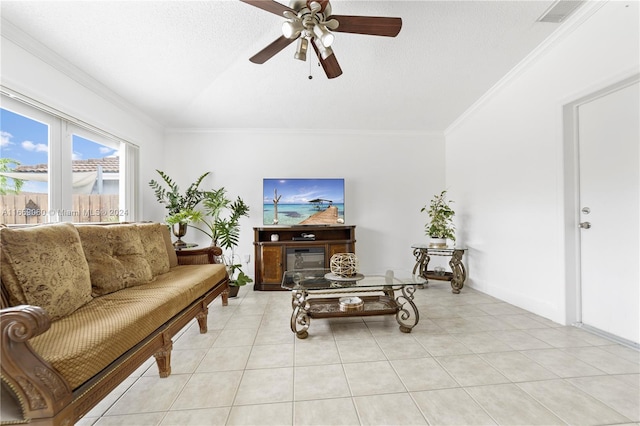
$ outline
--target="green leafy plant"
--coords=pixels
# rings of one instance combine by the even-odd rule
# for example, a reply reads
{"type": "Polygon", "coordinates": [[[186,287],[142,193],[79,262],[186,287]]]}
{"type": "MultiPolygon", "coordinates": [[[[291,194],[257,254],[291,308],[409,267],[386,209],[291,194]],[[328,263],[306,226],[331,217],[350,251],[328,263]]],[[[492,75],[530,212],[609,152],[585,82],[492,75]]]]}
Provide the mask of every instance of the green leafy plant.
{"type": "Polygon", "coordinates": [[[249,206],[238,196],[234,201],[227,197],[227,193],[225,187],[208,191],[199,189],[200,184],[210,172],[204,173],[182,193],[176,183],[164,172],[157,170],[163,181],[150,180],[149,185],[154,191],[158,201],[170,211],[165,220],[168,225],[172,226],[176,224],[186,225],[202,232],[210,238],[212,245],[232,251],[229,256],[222,256],[230,278],[230,285],[240,286],[254,281],[242,271],[242,264],[236,261],[237,255],[233,252],[239,243],[240,231],[239,221],[243,217],[249,217],[249,206]]]}
{"type": "Polygon", "coordinates": [[[249,283],[253,282],[253,280],[241,270],[242,265],[239,263],[233,263],[233,260],[229,266],[228,264],[228,273],[230,278],[229,285],[232,286],[243,286],[249,283]],[[237,271],[237,276],[235,275],[237,271]]]}
{"type": "MultiPolygon", "coordinates": [[[[9,178],[5,176],[0,175],[0,195],[10,195],[8,194],[18,195],[23,187],[25,181],[21,179],[9,178]],[[9,179],[13,180],[13,185],[9,185],[9,179]]],[[[13,171],[15,167],[21,164],[18,160],[10,159],[12,158],[0,158],[0,172],[9,172],[13,171]]]]}
{"type": "Polygon", "coordinates": [[[425,234],[433,238],[446,238],[455,241],[455,227],[453,223],[453,218],[455,215],[455,211],[448,205],[454,201],[449,201],[446,198],[447,190],[443,190],[439,195],[435,195],[430,202],[428,207],[425,205],[421,210],[421,212],[427,211],[429,219],[425,226],[425,234]]]}
{"type": "Polygon", "coordinates": [[[166,189],[161,182],[152,179],[148,184],[154,191],[156,197],[159,203],[164,204],[169,211],[169,215],[174,215],[178,213],[182,210],[189,211],[193,211],[197,205],[201,202],[204,197],[204,192],[198,188],[204,178],[210,174],[210,172],[206,172],[190,185],[184,193],[181,193],[178,185],[165,173],[159,170],[156,170],[161,177],[166,187],[166,189]]]}
{"type": "Polygon", "coordinates": [[[230,285],[235,286],[242,286],[254,281],[243,272],[241,263],[235,261],[236,256],[234,252],[238,244],[240,235],[240,227],[239,222],[242,217],[249,217],[249,206],[238,196],[234,202],[226,196],[226,189],[223,187],[216,190],[204,192],[202,203],[204,211],[197,222],[202,226],[190,225],[204,233],[210,238],[213,244],[222,248],[231,250],[231,256],[224,257],[230,279],[230,285]]]}
{"type": "Polygon", "coordinates": [[[198,223],[202,223],[202,227],[194,226],[209,237],[214,245],[218,246],[225,249],[232,249],[236,247],[239,241],[240,231],[239,221],[241,217],[249,217],[249,207],[239,196],[234,202],[227,197],[225,188],[224,187],[217,190],[204,192],[202,202],[204,213],[199,219],[198,223]]]}
{"type": "Polygon", "coordinates": [[[187,224],[201,220],[202,214],[201,212],[194,210],[181,210],[178,212],[167,216],[165,220],[166,224],[172,226],[176,224],[187,224]]]}

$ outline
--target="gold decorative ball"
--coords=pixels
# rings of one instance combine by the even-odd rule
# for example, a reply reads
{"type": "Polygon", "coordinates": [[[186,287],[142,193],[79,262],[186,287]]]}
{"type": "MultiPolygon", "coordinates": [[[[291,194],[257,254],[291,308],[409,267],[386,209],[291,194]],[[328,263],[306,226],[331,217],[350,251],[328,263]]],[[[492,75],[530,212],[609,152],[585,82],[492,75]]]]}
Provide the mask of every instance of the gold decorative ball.
{"type": "Polygon", "coordinates": [[[336,253],[331,257],[330,262],[330,268],[332,273],[338,276],[343,277],[352,277],[356,275],[358,271],[359,265],[358,259],[354,253],[336,253]]]}

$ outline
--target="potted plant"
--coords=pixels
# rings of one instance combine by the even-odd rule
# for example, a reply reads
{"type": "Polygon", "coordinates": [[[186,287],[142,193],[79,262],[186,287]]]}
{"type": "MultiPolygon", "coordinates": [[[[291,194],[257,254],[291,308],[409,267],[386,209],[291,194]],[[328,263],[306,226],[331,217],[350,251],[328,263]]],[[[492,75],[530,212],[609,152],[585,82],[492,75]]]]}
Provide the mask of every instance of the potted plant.
{"type": "Polygon", "coordinates": [[[199,223],[203,226],[191,225],[211,238],[212,244],[231,251],[231,255],[222,257],[229,273],[231,287],[230,296],[233,297],[237,294],[239,287],[254,281],[242,271],[242,264],[236,258],[235,249],[239,242],[240,230],[239,221],[241,217],[249,217],[249,206],[238,196],[234,202],[227,197],[225,187],[216,190],[204,192],[202,202],[204,212],[195,223],[199,223]]]}
{"type": "Polygon", "coordinates": [[[181,239],[186,233],[188,223],[198,220],[197,213],[194,208],[201,202],[204,197],[204,191],[200,190],[199,186],[203,180],[211,172],[207,172],[198,177],[198,179],[190,185],[184,193],[181,193],[178,185],[165,173],[159,170],[156,170],[161,177],[167,188],[164,187],[162,183],[153,179],[149,182],[149,186],[153,189],[156,197],[159,203],[164,204],[169,213],[166,219],[167,224],[171,226],[174,234],[179,239],[173,244],[177,246],[184,246],[185,244],[181,239]]]}
{"type": "Polygon", "coordinates": [[[241,267],[242,267],[241,263],[235,263],[235,259],[238,255],[232,254],[229,258],[227,266],[229,277],[229,282],[230,288],[229,297],[236,297],[239,291],[240,287],[252,282],[254,281],[247,275],[242,271],[241,267]]]}
{"type": "Polygon", "coordinates": [[[167,216],[165,220],[166,224],[172,229],[173,233],[178,239],[172,244],[177,248],[184,247],[188,244],[181,240],[181,238],[186,235],[187,227],[189,223],[200,220],[201,214],[200,212],[192,210],[180,210],[179,212],[167,216]]]}
{"type": "Polygon", "coordinates": [[[202,223],[202,227],[194,226],[209,237],[214,245],[227,249],[231,249],[236,247],[238,243],[240,230],[239,221],[241,217],[249,217],[249,207],[239,196],[234,202],[226,196],[226,189],[223,187],[217,190],[203,192],[203,197],[202,202],[204,213],[199,219],[198,223],[202,223]]]}
{"type": "Polygon", "coordinates": [[[166,219],[166,223],[172,227],[174,235],[179,239],[173,244],[177,247],[186,245],[181,239],[186,233],[187,227],[192,227],[206,234],[211,240],[211,244],[230,251],[229,255],[221,257],[226,266],[230,278],[231,292],[237,294],[238,287],[248,284],[253,280],[242,271],[242,265],[237,259],[235,249],[239,241],[240,231],[239,221],[241,217],[249,217],[249,206],[239,197],[234,201],[228,198],[224,187],[216,190],[207,191],[199,189],[200,184],[210,172],[204,173],[182,193],[176,183],[164,172],[156,170],[161,177],[166,187],[160,182],[152,180],[148,183],[155,192],[157,200],[169,210],[169,214],[166,219]],[[201,211],[195,208],[202,205],[201,211]]]}
{"type": "Polygon", "coordinates": [[[429,219],[425,226],[425,234],[430,237],[430,247],[446,247],[448,239],[455,241],[455,227],[453,223],[453,218],[455,214],[454,210],[448,205],[454,201],[446,200],[447,191],[443,190],[439,195],[435,195],[432,200],[431,199],[428,209],[426,205],[421,209],[421,212],[427,211],[429,219]]]}

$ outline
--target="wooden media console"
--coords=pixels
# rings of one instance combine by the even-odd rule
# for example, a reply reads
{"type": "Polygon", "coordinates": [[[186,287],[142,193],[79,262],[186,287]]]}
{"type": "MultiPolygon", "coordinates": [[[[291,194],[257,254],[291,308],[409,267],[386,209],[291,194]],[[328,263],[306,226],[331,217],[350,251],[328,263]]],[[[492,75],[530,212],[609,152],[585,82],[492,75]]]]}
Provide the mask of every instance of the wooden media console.
{"type": "Polygon", "coordinates": [[[255,277],[254,290],[284,290],[281,286],[283,275],[286,270],[297,269],[296,264],[305,268],[329,268],[331,256],[336,253],[355,252],[355,226],[337,225],[305,225],[303,226],[267,226],[254,228],[255,268],[255,277]]]}

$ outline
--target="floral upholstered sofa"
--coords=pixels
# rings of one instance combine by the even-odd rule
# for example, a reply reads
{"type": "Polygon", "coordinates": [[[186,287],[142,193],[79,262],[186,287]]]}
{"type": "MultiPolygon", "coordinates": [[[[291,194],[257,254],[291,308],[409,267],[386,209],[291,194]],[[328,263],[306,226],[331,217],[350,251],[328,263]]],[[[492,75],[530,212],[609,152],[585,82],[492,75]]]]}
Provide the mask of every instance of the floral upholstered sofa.
{"type": "Polygon", "coordinates": [[[7,421],[5,409],[12,398],[17,420],[34,424],[72,425],[150,357],[155,356],[161,377],[169,376],[172,337],[196,317],[202,334],[207,332],[207,306],[220,294],[224,306],[228,296],[228,277],[224,264],[215,264],[215,256],[223,253],[216,246],[194,251],[175,252],[167,226],[159,223],[140,223],[97,225],[77,225],[62,223],[20,228],[0,228],[0,269],[2,302],[0,320],[2,334],[1,363],[3,422],[7,421]]]}

